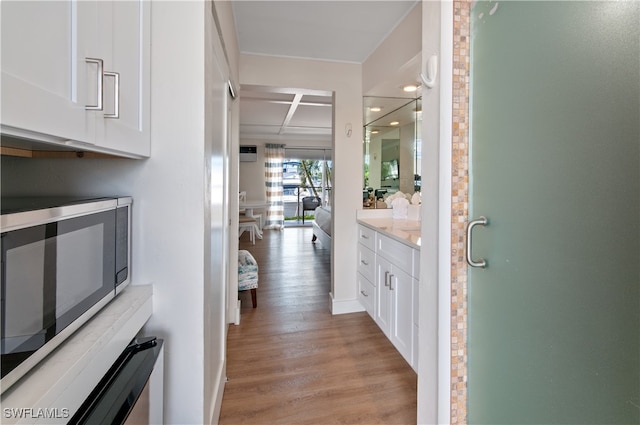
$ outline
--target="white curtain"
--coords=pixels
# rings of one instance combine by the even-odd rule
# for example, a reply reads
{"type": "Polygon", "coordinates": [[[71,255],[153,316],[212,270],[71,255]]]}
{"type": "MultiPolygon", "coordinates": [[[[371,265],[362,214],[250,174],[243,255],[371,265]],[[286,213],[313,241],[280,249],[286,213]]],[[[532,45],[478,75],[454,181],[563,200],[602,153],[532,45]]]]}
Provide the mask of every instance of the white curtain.
{"type": "Polygon", "coordinates": [[[283,162],[285,155],[285,146],[280,144],[266,144],[265,180],[267,201],[269,204],[267,211],[266,223],[264,227],[268,229],[283,229],[284,225],[283,183],[283,162]]]}

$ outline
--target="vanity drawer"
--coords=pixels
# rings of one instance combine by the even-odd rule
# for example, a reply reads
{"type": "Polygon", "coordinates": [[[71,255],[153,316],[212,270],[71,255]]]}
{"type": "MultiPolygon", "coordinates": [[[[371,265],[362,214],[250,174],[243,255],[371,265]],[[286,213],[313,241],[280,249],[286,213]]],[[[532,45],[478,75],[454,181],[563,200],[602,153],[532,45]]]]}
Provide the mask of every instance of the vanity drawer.
{"type": "Polygon", "coordinates": [[[362,274],[366,278],[373,282],[375,281],[375,256],[374,252],[361,244],[358,244],[358,263],[357,268],[358,272],[362,274]]]}
{"type": "Polygon", "coordinates": [[[375,294],[375,288],[371,282],[359,273],[357,273],[358,285],[358,299],[365,309],[370,316],[374,319],[374,308],[375,304],[374,300],[375,294]]]}
{"type": "Polygon", "coordinates": [[[408,274],[413,274],[413,248],[387,236],[378,233],[377,238],[377,247],[376,254],[380,255],[388,260],[393,264],[408,274]]]}
{"type": "Polygon", "coordinates": [[[376,232],[369,228],[362,225],[358,225],[358,239],[359,243],[365,246],[371,250],[375,251],[376,232]]]}

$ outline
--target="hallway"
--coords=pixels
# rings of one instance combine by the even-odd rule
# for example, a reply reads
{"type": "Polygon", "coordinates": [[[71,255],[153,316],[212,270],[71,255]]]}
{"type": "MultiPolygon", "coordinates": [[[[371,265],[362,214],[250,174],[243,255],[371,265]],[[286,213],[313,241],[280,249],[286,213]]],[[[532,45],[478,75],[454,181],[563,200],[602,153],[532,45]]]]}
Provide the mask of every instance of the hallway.
{"type": "Polygon", "coordinates": [[[311,243],[312,228],[288,228],[283,231],[264,231],[264,238],[252,246],[245,234],[240,241],[240,249],[248,249],[259,263],[259,284],[256,309],[252,309],[249,291],[241,293],[242,307],[241,324],[229,326],[227,354],[227,381],[221,409],[220,424],[408,424],[416,422],[416,396],[417,376],[373,321],[365,312],[333,316],[329,312],[330,268],[329,250],[311,243]]]}

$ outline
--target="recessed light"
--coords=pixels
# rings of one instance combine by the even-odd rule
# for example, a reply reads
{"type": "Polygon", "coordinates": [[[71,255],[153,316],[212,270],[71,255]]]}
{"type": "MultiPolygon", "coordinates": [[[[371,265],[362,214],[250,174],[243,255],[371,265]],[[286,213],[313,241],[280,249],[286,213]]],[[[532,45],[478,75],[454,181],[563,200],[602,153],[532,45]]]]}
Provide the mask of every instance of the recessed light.
{"type": "Polygon", "coordinates": [[[372,129],[371,134],[378,134],[379,132],[379,130],[373,130],[372,129]]]}
{"type": "Polygon", "coordinates": [[[392,121],[394,122],[390,122],[391,127],[392,126],[395,126],[399,124],[399,121],[392,121]]]}
{"type": "Polygon", "coordinates": [[[381,107],[371,107],[369,108],[371,112],[379,112],[381,111],[381,107]]]}
{"type": "Polygon", "coordinates": [[[403,86],[403,91],[408,92],[413,92],[417,91],[418,87],[417,85],[407,85],[403,86]]]}

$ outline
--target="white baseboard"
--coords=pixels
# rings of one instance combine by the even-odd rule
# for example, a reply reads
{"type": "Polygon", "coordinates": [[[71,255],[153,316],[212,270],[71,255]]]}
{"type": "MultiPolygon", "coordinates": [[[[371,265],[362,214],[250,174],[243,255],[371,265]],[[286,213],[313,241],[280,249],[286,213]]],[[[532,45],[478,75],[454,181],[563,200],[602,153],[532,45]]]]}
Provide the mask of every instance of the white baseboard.
{"type": "Polygon", "coordinates": [[[331,311],[333,315],[352,313],[365,311],[364,307],[357,299],[347,300],[335,300],[332,293],[329,294],[330,300],[330,305],[331,311]]]}

